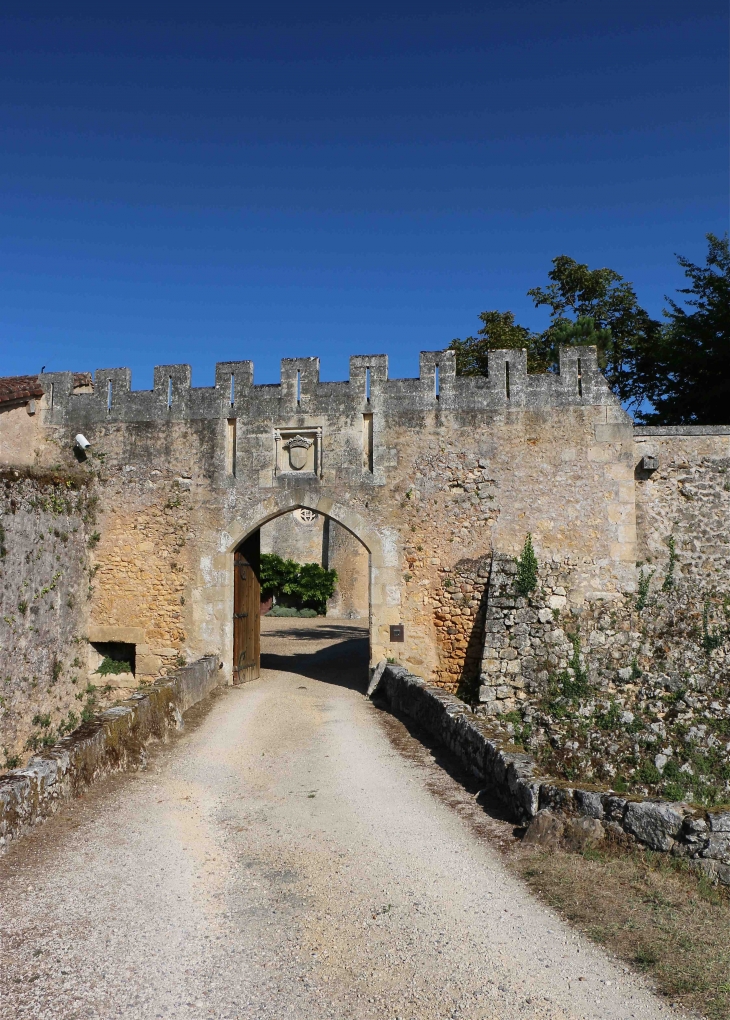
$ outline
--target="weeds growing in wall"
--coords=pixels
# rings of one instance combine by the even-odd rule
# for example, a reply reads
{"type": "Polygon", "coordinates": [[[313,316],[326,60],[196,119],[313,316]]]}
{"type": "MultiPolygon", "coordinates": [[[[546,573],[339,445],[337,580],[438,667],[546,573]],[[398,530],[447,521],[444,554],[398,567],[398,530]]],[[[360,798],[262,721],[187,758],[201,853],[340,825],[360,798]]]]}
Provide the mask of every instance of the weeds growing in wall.
{"type": "Polygon", "coordinates": [[[676,545],[674,537],[670,535],[667,541],[669,552],[669,559],[667,572],[661,589],[666,592],[671,590],[674,585],[674,575],[675,567],[678,557],[676,550],[676,545]]]}
{"type": "Polygon", "coordinates": [[[643,568],[639,572],[637,596],[635,607],[639,613],[645,608],[647,604],[651,581],[656,570],[652,570],[645,574],[643,568]]]}
{"type": "Polygon", "coordinates": [[[527,534],[521,555],[517,560],[517,571],[515,581],[515,587],[520,596],[527,597],[536,589],[538,580],[538,561],[533,548],[531,534],[527,534]]]}

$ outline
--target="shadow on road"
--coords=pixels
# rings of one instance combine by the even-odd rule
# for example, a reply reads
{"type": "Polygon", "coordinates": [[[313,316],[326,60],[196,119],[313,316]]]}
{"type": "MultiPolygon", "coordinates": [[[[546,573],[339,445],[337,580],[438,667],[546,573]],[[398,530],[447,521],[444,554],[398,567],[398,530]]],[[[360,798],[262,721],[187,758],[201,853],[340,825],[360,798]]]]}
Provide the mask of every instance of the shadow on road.
{"type": "Polygon", "coordinates": [[[289,640],[310,642],[315,641],[327,641],[340,643],[350,640],[367,640],[367,630],[360,626],[349,625],[325,626],[321,625],[307,629],[289,626],[284,621],[282,624],[273,628],[269,625],[269,629],[262,631],[262,639],[267,641],[274,640],[289,640]]]}
{"type": "MultiPolygon", "coordinates": [[[[424,748],[433,763],[462,787],[487,816],[501,822],[514,822],[511,814],[497,794],[466,768],[457,756],[412,719],[401,713],[393,713],[389,705],[376,695],[374,699],[375,707],[383,713],[383,721],[395,746],[407,757],[417,764],[422,764],[424,748]]],[[[523,829],[515,827],[512,834],[522,836],[523,829]]],[[[435,791],[444,799],[448,800],[438,787],[435,791]]]]}
{"type": "MultiPolygon", "coordinates": [[[[367,691],[368,679],[369,644],[367,635],[342,640],[311,652],[294,650],[286,654],[262,651],[261,658],[261,668],[285,671],[323,682],[363,692],[367,691]]],[[[316,636],[303,631],[293,631],[290,640],[297,641],[323,638],[327,631],[317,631],[316,636]]],[[[335,639],[342,638],[342,630],[333,633],[335,639]]]]}

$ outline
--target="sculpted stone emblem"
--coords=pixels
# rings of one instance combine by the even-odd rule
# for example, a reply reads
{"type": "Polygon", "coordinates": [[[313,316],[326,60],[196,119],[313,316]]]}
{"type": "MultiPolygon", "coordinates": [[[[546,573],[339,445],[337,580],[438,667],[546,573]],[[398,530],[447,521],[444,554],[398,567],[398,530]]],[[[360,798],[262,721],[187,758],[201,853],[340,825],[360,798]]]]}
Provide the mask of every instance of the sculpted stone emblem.
{"type": "Polygon", "coordinates": [[[313,444],[313,440],[307,439],[299,434],[284,444],[284,448],[289,452],[289,460],[291,468],[298,471],[305,467],[308,457],[308,450],[313,444]]]}

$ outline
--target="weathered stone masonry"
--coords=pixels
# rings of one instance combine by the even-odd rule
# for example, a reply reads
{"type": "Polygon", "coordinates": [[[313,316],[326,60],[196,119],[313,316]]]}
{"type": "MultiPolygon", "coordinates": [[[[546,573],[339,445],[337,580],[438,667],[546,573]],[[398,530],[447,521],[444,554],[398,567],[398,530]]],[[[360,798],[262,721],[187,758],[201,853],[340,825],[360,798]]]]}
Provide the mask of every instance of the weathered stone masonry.
{"type": "MultiPolygon", "coordinates": [[[[93,387],[70,372],[37,377],[42,393],[22,455],[38,464],[60,463],[86,473],[98,501],[98,542],[88,551],[93,590],[78,627],[91,641],[125,641],[136,646],[137,680],[150,681],[180,664],[213,653],[224,662],[223,678],[231,680],[233,551],[245,537],[284,512],[303,507],[328,516],[355,535],[370,551],[371,661],[391,657],[453,691],[478,688],[492,553],[514,558],[531,532],[541,565],[554,564],[554,596],[566,609],[608,604],[636,591],[636,559],[661,556],[671,500],[690,506],[673,482],[657,484],[674,456],[675,436],[656,437],[657,471],[641,475],[633,426],[600,375],[592,348],[564,349],[558,374],[528,376],[524,351],[491,352],[489,378],[456,378],[453,352],[422,353],[418,379],[389,379],[385,356],[355,356],[347,382],[320,383],[317,358],[283,360],[280,385],[254,386],[251,362],[219,363],[214,387],[193,388],[188,366],[159,366],[152,391],[133,391],[128,369],[96,370],[93,387]],[[71,452],[78,431],[92,441],[88,461],[77,466],[71,452]],[[391,643],[390,626],[404,625],[404,643],[391,643]],[[637,506],[643,529],[637,554],[637,506]]],[[[723,521],[703,545],[702,562],[713,563],[723,521]]],[[[513,692],[528,673],[506,666],[512,655],[499,657],[513,692]]],[[[708,463],[715,465],[717,437],[706,437],[708,463]]],[[[683,546],[681,569],[696,569],[683,546]]],[[[692,470],[720,474],[698,462],[692,470]]],[[[7,458],[18,443],[3,444],[7,458]]]]}
{"type": "Polygon", "coordinates": [[[546,549],[570,550],[580,562],[574,584],[590,590],[621,590],[634,584],[635,545],[631,424],[598,371],[591,351],[564,351],[560,375],[527,376],[524,352],[493,352],[490,378],[456,378],[451,352],[422,354],[419,379],[389,381],[385,356],[353,357],[348,383],[319,383],[317,359],[283,361],[281,385],[254,387],[250,362],[217,365],[215,388],[191,389],[189,367],[158,367],[152,392],[132,392],[127,370],[96,370],[93,394],[73,394],[70,373],[43,376],[47,393],[53,385],[53,403],[42,410],[47,434],[66,449],[81,430],[102,458],[103,510],[97,554],[100,584],[91,606],[90,626],[136,628],[153,673],[173,649],[190,658],[215,650],[230,669],[232,551],[243,537],[282,512],[302,505],[328,515],[353,532],[369,548],[371,560],[371,639],[373,660],[393,654],[421,671],[439,672],[446,647],[436,635],[438,592],[446,572],[463,560],[483,558],[493,547],[517,552],[529,530],[546,549]],[[285,458],[286,442],[300,434],[311,446],[311,463],[297,472],[285,458]],[[389,626],[405,625],[405,643],[396,649],[389,642],[389,626]],[[229,451],[235,427],[235,465],[229,451]],[[504,372],[509,363],[509,394],[504,372]]]}

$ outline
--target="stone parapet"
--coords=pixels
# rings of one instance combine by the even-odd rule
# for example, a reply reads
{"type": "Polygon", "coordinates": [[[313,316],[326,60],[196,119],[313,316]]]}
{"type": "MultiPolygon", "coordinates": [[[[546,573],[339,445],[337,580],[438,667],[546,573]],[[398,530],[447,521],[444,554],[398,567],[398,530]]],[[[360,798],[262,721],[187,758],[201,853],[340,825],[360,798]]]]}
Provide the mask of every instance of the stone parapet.
{"type": "Polygon", "coordinates": [[[563,820],[578,817],[596,819],[604,830],[616,832],[653,850],[687,858],[692,867],[705,873],[712,880],[730,886],[730,810],[705,811],[688,804],[623,796],[609,790],[575,788],[540,776],[535,761],[527,754],[505,743],[504,735],[494,731],[486,721],[474,715],[467,704],[398,666],[381,663],[376,668],[368,693],[373,699],[383,699],[394,714],[411,719],[449,749],[478,780],[485,783],[485,792],[503,801],[515,821],[528,826],[539,813],[549,812],[563,820]]]}
{"type": "Polygon", "coordinates": [[[73,372],[46,373],[38,379],[45,392],[44,421],[60,425],[70,420],[80,425],[107,422],[176,421],[189,419],[254,418],[300,414],[326,416],[334,411],[370,412],[390,409],[407,412],[433,410],[475,410],[603,405],[616,405],[620,422],[629,421],[599,370],[595,347],[564,347],[560,353],[560,372],[528,375],[526,350],[490,351],[488,358],[489,376],[472,377],[457,376],[454,351],[421,352],[419,378],[389,379],[387,355],[357,355],[350,358],[350,380],[339,382],[320,382],[318,358],[282,359],[280,384],[254,385],[252,361],[217,363],[214,387],[191,387],[192,373],[189,365],[156,366],[152,390],[131,390],[131,370],[124,368],[95,370],[93,392],[75,392],[73,372]]]}
{"type": "Polygon", "coordinates": [[[182,729],[184,712],[208,695],[218,684],[218,658],[209,656],[178,670],[171,676],[132,696],[127,702],[111,708],[80,727],[49,750],[31,759],[26,767],[0,777],[0,850],[4,850],[9,842],[54,813],[65,800],[78,795],[93,782],[107,774],[143,766],[146,759],[145,745],[152,739],[164,739],[170,731],[182,729]]]}

